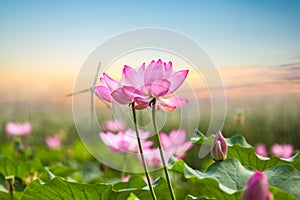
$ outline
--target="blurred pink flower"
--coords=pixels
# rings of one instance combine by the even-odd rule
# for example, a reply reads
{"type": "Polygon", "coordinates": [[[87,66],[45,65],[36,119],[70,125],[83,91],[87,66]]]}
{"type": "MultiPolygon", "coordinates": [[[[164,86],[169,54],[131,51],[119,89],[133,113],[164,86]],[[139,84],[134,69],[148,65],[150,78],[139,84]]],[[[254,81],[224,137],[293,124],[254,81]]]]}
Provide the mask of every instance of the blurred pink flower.
{"type": "Polygon", "coordinates": [[[32,127],[30,123],[28,122],[24,123],[20,123],[10,122],[8,124],[7,122],[5,129],[7,134],[11,136],[24,136],[29,135],[32,131],[32,127]]]}
{"type": "Polygon", "coordinates": [[[119,82],[111,78],[105,73],[103,74],[103,78],[100,78],[101,86],[97,86],[94,88],[96,93],[108,102],[112,102],[114,100],[121,104],[129,104],[133,102],[137,102],[136,109],[142,109],[148,107],[153,99],[157,98],[157,110],[161,109],[167,111],[171,111],[188,103],[186,98],[176,96],[170,97],[169,96],[179,88],[187,77],[188,70],[183,70],[173,73],[172,62],[164,63],[159,59],[156,63],[154,59],[146,68],[144,63],[137,71],[129,66],[124,65],[122,76],[122,80],[119,82]],[[162,98],[166,96],[169,98],[162,98]]]}
{"type": "Polygon", "coordinates": [[[219,129],[216,135],[213,142],[211,152],[211,154],[214,160],[218,161],[226,159],[228,148],[227,142],[226,141],[219,129]]]}
{"type": "MultiPolygon", "coordinates": [[[[103,133],[105,132],[100,132],[99,135],[103,142],[108,146],[111,151],[116,152],[137,152],[138,150],[138,143],[136,139],[136,135],[134,131],[132,129],[128,129],[126,132],[120,131],[116,134],[109,132],[103,133]]],[[[150,134],[150,132],[142,131],[144,130],[139,130],[140,135],[143,148],[144,149],[146,149],[150,147],[153,143],[152,141],[146,141],[150,134]]]]}
{"type": "Polygon", "coordinates": [[[53,135],[51,136],[47,136],[45,140],[45,142],[48,148],[53,149],[59,149],[61,146],[61,140],[59,136],[57,135],[53,135]]]}
{"type": "Polygon", "coordinates": [[[128,182],[131,176],[129,175],[125,176],[124,175],[121,179],[122,182],[128,182]]]}
{"type": "Polygon", "coordinates": [[[283,145],[278,144],[274,144],[271,148],[271,151],[272,155],[279,156],[277,157],[284,158],[289,158],[293,155],[294,149],[293,151],[293,146],[289,144],[281,144],[283,145]]]}
{"type": "Polygon", "coordinates": [[[270,193],[267,179],[263,173],[264,172],[259,172],[257,171],[252,175],[248,181],[246,186],[242,194],[242,200],[273,200],[273,195],[270,193]]]}
{"type": "MultiPolygon", "coordinates": [[[[162,162],[160,152],[158,148],[153,148],[155,149],[146,149],[144,150],[144,154],[145,160],[148,166],[157,167],[161,167],[163,165],[162,162]]],[[[165,161],[167,164],[170,158],[172,154],[173,156],[174,150],[175,149],[164,149],[164,155],[165,161]]]]}
{"type": "Polygon", "coordinates": [[[185,142],[186,136],[186,132],[183,130],[172,130],[169,135],[169,136],[166,134],[162,132],[158,135],[160,135],[161,142],[164,149],[167,149],[174,152],[174,156],[178,158],[178,159],[182,159],[185,155],[187,150],[188,151],[193,146],[191,141],[189,141],[185,142]]]}
{"type": "Polygon", "coordinates": [[[121,131],[125,129],[125,126],[123,122],[119,120],[108,120],[110,121],[106,121],[101,124],[101,127],[104,132],[116,132],[121,131]]]}
{"type": "MultiPolygon", "coordinates": [[[[122,177],[121,181],[124,182],[128,182],[130,180],[131,176],[129,175],[127,176],[122,177]]],[[[146,184],[147,182],[147,178],[145,175],[143,178],[145,182],[146,184]]],[[[154,180],[154,178],[152,177],[150,177],[151,182],[155,181],[154,180]]]]}
{"type": "Polygon", "coordinates": [[[256,154],[263,156],[265,156],[265,158],[268,154],[266,148],[264,144],[259,143],[258,145],[257,143],[256,150],[256,154]]]}

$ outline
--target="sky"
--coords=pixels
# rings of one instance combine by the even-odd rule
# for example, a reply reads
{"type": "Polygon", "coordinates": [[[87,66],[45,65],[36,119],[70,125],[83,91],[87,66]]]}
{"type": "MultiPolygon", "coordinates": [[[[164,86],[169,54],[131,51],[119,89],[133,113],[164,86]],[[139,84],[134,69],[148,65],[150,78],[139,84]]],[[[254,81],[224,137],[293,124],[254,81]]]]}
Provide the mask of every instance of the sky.
{"type": "Polygon", "coordinates": [[[60,88],[59,96],[71,91],[78,72],[81,66],[90,53],[103,42],[119,33],[134,29],[146,27],[157,27],[171,29],[186,35],[191,38],[204,48],[218,68],[242,66],[251,67],[263,66],[274,67],[293,64],[299,67],[300,59],[300,1],[190,1],[186,2],[180,1],[139,1],[135,0],[119,1],[87,1],[30,0],[26,1],[0,1],[0,91],[10,100],[18,97],[25,98],[31,93],[50,93],[60,88]]]}

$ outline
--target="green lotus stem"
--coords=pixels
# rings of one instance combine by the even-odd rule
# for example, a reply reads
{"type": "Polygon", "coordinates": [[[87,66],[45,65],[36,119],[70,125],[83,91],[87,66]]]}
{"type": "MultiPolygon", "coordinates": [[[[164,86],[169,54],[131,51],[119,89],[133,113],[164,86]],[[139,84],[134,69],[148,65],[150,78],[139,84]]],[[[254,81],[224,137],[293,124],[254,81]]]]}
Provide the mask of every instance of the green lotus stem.
{"type": "Polygon", "coordinates": [[[131,106],[132,108],[133,118],[135,127],[136,135],[138,143],[139,149],[141,156],[143,166],[147,180],[148,184],[153,200],[155,200],[157,199],[153,188],[152,185],[148,170],[144,156],[143,150],[142,146],[138,129],[136,117],[136,112],[134,108],[134,101],[131,106]]]}
{"type": "Polygon", "coordinates": [[[172,200],[176,200],[173,189],[171,183],[170,178],[166,164],[164,157],[163,149],[162,146],[161,142],[157,128],[156,121],[155,113],[156,109],[156,100],[154,97],[153,99],[150,103],[152,107],[152,118],[155,134],[156,138],[158,142],[160,154],[163,166],[163,167],[165,174],[168,185],[169,190],[172,200]]]}

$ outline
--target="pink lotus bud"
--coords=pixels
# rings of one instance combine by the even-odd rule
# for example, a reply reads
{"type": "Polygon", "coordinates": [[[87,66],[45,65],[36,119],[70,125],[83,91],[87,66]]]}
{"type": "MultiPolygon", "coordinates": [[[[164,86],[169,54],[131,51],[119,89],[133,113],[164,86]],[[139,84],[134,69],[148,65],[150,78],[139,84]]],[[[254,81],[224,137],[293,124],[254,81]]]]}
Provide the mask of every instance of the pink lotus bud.
{"type": "Polygon", "coordinates": [[[225,139],[220,131],[219,130],[215,137],[212,145],[211,154],[214,160],[219,161],[226,159],[227,153],[228,148],[227,143],[225,139]]]}
{"type": "Polygon", "coordinates": [[[23,123],[19,123],[9,122],[8,124],[7,122],[5,129],[8,135],[13,136],[25,136],[30,134],[32,130],[32,127],[30,123],[28,122],[21,124],[23,123]]]}
{"type": "Polygon", "coordinates": [[[267,179],[263,173],[264,172],[258,172],[258,171],[253,174],[248,181],[246,186],[242,194],[242,200],[273,200],[273,196],[270,192],[269,190],[268,183],[267,179]]]}

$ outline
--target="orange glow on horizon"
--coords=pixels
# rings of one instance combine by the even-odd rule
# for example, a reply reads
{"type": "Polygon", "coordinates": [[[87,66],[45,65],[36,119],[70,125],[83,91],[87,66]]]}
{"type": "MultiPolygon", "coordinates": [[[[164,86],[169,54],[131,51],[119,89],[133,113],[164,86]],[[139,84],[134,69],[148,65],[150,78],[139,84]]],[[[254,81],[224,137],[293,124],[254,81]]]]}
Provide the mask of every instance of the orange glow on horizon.
{"type": "MultiPolygon", "coordinates": [[[[8,70],[2,70],[2,77],[0,81],[1,102],[20,102],[24,101],[43,102],[51,104],[62,105],[70,107],[71,105],[71,98],[66,97],[67,93],[73,92],[73,85],[76,79],[76,72],[70,72],[67,70],[53,71],[41,69],[30,72],[24,70],[17,73],[13,73],[8,70]]],[[[228,97],[232,97],[252,95],[271,94],[294,93],[300,93],[300,80],[294,77],[295,72],[290,70],[295,70],[299,71],[300,69],[279,68],[258,66],[254,66],[252,67],[228,67],[218,69],[221,77],[224,83],[226,95],[228,97]]],[[[192,87],[197,89],[196,94],[197,98],[210,98],[209,94],[204,81],[197,79],[200,81],[191,81],[192,87]]],[[[193,73],[189,75],[193,78],[193,73]]]]}

